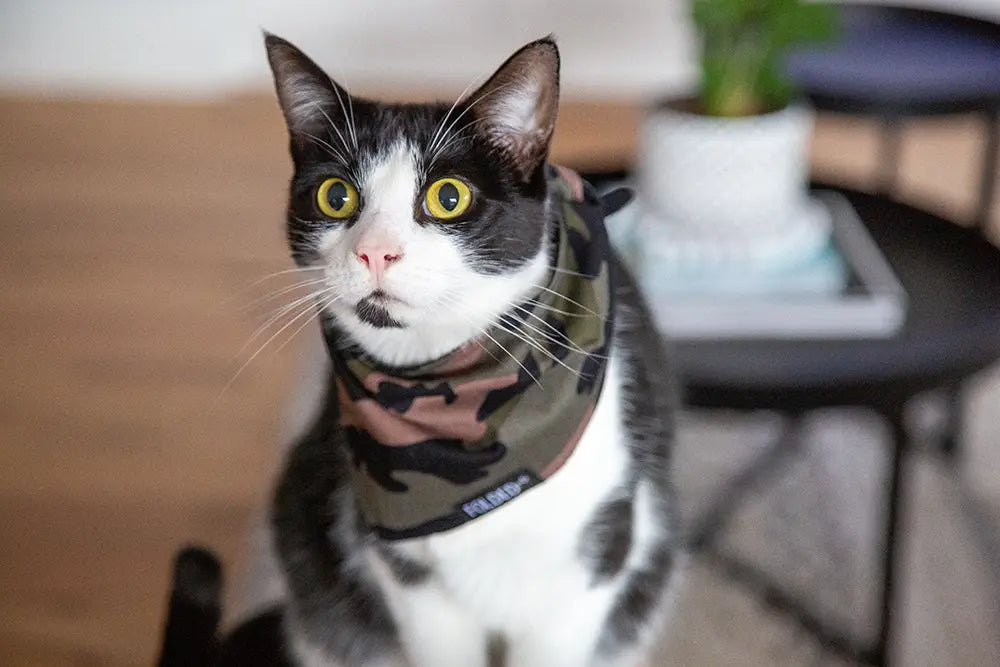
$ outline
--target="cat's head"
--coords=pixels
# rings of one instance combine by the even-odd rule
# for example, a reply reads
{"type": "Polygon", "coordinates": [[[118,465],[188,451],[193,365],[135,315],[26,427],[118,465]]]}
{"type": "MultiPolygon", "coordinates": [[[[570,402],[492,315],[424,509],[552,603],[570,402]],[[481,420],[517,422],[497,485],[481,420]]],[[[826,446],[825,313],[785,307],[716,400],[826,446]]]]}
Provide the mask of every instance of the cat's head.
{"type": "Polygon", "coordinates": [[[453,104],[385,104],[352,96],[292,44],[270,34],[264,38],[280,102],[288,127],[294,168],[288,208],[288,236],[294,260],[301,266],[321,267],[320,301],[342,331],[374,358],[390,366],[412,365],[438,358],[479,335],[511,307],[540,288],[548,274],[550,233],[545,165],[558,107],[559,54],[551,37],[530,43],[513,54],[482,87],[453,104]]]}

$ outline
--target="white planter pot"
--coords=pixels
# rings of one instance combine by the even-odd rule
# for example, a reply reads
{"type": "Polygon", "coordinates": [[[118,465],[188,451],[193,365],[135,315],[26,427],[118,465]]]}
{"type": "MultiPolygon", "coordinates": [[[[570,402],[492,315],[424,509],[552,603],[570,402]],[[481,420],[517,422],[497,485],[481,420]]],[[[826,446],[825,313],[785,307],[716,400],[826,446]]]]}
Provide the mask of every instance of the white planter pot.
{"type": "Polygon", "coordinates": [[[789,220],[802,210],[807,195],[808,151],[813,122],[812,110],[803,106],[790,106],[771,114],[742,118],[723,118],[703,116],[660,105],[648,117],[641,132],[637,175],[642,200],[650,212],[670,224],[684,226],[686,235],[759,234],[786,227],[789,220]]]}

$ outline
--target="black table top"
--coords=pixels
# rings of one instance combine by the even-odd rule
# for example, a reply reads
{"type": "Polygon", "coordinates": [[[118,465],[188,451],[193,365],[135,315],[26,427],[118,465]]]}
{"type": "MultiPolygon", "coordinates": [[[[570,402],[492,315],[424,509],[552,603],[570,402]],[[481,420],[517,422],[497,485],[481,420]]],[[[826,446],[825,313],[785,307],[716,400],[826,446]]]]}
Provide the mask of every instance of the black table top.
{"type": "Polygon", "coordinates": [[[1000,359],[1000,250],[975,232],[918,209],[876,196],[840,189],[851,202],[908,293],[909,301],[906,324],[896,337],[885,339],[839,340],[729,340],[677,343],[676,348],[690,403],[707,407],[811,407],[846,404],[878,404],[905,399],[917,392],[960,380],[1000,359]]]}
{"type": "MultiPolygon", "coordinates": [[[[907,399],[916,393],[961,380],[1000,359],[1000,250],[976,232],[919,209],[878,196],[823,185],[847,196],[909,295],[907,321],[898,336],[882,339],[724,340],[675,342],[674,348],[685,383],[687,403],[694,406],[760,409],[789,409],[858,404],[880,407],[907,399]]],[[[595,184],[621,179],[623,173],[586,175],[595,184]]]]}

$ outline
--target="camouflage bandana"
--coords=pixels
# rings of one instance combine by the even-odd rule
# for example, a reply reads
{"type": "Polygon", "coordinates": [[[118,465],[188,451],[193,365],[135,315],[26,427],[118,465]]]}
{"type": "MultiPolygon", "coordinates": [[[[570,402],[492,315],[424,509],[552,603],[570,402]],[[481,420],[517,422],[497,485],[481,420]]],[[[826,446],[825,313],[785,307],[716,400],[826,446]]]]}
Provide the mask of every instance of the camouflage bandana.
{"type": "Polygon", "coordinates": [[[602,203],[574,172],[561,168],[549,168],[549,185],[559,222],[557,243],[558,271],[551,271],[546,292],[518,306],[483,338],[469,343],[439,361],[387,374],[358,352],[331,349],[341,415],[351,462],[351,480],[362,516],[379,537],[390,540],[411,538],[454,529],[515,499],[555,474],[571,455],[584,432],[601,391],[612,332],[612,279],[602,203]],[[530,345],[503,329],[518,330],[533,341],[530,345]]]}

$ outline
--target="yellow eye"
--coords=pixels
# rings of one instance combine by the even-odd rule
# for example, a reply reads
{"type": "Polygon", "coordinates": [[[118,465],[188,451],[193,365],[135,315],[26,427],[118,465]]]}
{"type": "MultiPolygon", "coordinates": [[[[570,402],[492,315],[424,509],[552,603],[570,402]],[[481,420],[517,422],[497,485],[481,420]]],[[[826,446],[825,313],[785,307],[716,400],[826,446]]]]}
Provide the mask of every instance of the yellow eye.
{"type": "Polygon", "coordinates": [[[339,178],[328,178],[320,186],[317,192],[317,204],[322,213],[332,218],[339,219],[349,218],[357,209],[359,204],[359,196],[355,187],[349,183],[339,178]]]}
{"type": "Polygon", "coordinates": [[[466,212],[471,202],[471,192],[468,186],[461,181],[453,178],[445,178],[434,182],[428,189],[425,198],[425,209],[428,214],[440,220],[448,220],[456,218],[466,212]]]}

